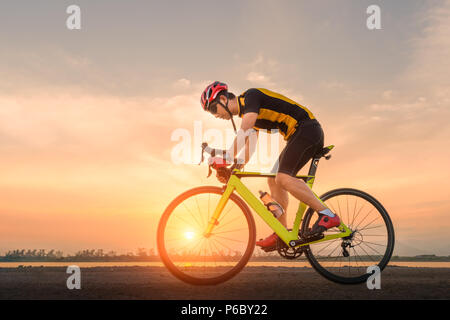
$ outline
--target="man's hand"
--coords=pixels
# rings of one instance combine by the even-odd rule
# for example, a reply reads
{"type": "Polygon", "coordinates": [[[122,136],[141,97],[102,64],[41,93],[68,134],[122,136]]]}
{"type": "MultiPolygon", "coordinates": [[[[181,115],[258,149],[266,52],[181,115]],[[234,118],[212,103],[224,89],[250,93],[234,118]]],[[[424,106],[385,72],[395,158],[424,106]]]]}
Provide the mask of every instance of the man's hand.
{"type": "Polygon", "coordinates": [[[222,183],[225,184],[227,183],[231,175],[231,169],[230,169],[226,167],[222,167],[217,169],[216,174],[217,179],[222,183]]]}
{"type": "Polygon", "coordinates": [[[231,170],[235,169],[242,170],[244,168],[245,164],[241,163],[237,163],[231,167],[231,170]]]}

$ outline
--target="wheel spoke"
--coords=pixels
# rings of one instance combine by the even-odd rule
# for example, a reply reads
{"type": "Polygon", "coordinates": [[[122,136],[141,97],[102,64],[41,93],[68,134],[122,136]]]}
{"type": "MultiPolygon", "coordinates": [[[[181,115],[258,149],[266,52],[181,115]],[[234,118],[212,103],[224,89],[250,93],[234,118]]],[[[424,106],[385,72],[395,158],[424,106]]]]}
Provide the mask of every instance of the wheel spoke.
{"type": "Polygon", "coordinates": [[[215,228],[216,232],[218,230],[222,230],[225,226],[230,224],[231,223],[237,220],[243,218],[239,216],[237,216],[237,217],[230,221],[229,221],[226,223],[222,225],[221,225],[219,221],[219,225],[215,228]]]}
{"type": "Polygon", "coordinates": [[[228,231],[215,232],[211,234],[214,235],[226,233],[236,232],[239,231],[248,230],[248,228],[239,228],[241,229],[236,229],[228,231]]]}
{"type": "Polygon", "coordinates": [[[199,204],[196,196],[195,198],[198,210],[200,216],[200,220],[202,223],[202,228],[205,228],[204,222],[202,218],[201,219],[202,215],[199,204]]]}
{"type": "Polygon", "coordinates": [[[331,208],[334,213],[338,214],[336,210],[334,208],[331,203],[331,200],[329,204],[331,208]]]}
{"type": "Polygon", "coordinates": [[[214,257],[213,251],[212,248],[212,241],[208,241],[208,243],[210,250],[211,254],[211,258],[213,261],[216,267],[217,267],[217,263],[214,257]]]}
{"type": "Polygon", "coordinates": [[[355,228],[356,230],[360,224],[366,219],[373,210],[375,207],[373,207],[368,213],[358,224],[355,228]]]}
{"type": "Polygon", "coordinates": [[[247,243],[246,241],[238,240],[222,236],[220,236],[214,233],[210,234],[220,238],[231,241],[242,243],[247,243]]]}
{"type": "Polygon", "coordinates": [[[381,225],[379,226],[372,227],[368,228],[360,229],[356,230],[359,231],[359,232],[365,230],[373,229],[385,227],[385,225],[381,225]]]}
{"type": "Polygon", "coordinates": [[[193,228],[193,229],[197,229],[197,227],[195,227],[190,223],[183,218],[182,219],[179,215],[175,215],[175,217],[182,221],[187,225],[193,228]]]}
{"type": "Polygon", "coordinates": [[[221,218],[220,216],[218,220],[219,222],[219,223],[223,221],[228,212],[229,212],[233,209],[232,207],[228,209],[225,213],[221,215],[221,218]]]}
{"type": "Polygon", "coordinates": [[[349,210],[348,199],[348,195],[346,195],[347,212],[347,223],[350,223],[349,210]]]}
{"type": "Polygon", "coordinates": [[[355,217],[356,210],[356,206],[358,201],[358,196],[356,199],[354,208],[351,222],[349,223],[349,227],[353,229],[353,225],[355,217]]]}
{"type": "Polygon", "coordinates": [[[362,244],[363,244],[369,248],[374,251],[378,254],[381,255],[379,251],[373,248],[369,245],[368,246],[367,242],[362,242],[362,244]]]}
{"type": "Polygon", "coordinates": [[[339,242],[336,247],[327,257],[328,258],[336,251],[336,248],[337,250],[340,246],[339,242]]]}
{"type": "Polygon", "coordinates": [[[361,228],[364,229],[370,225],[375,221],[379,219],[380,217],[381,219],[381,216],[377,216],[376,218],[369,223],[367,224],[363,227],[361,228]]]}
{"type": "MultiPolygon", "coordinates": [[[[352,224],[353,227],[354,223],[354,222],[362,211],[363,208],[365,207],[366,203],[365,201],[362,206],[358,211],[358,212],[354,218],[352,224]]],[[[351,229],[355,229],[357,228],[353,228],[351,229]]]]}
{"type": "MultiPolygon", "coordinates": [[[[335,239],[335,240],[330,241],[328,245],[323,248],[318,252],[317,251],[317,255],[321,253],[319,252],[321,252],[328,247],[333,243],[336,241],[340,240],[339,239],[335,239]]],[[[324,244],[326,243],[325,241],[324,244]]]]}
{"type": "Polygon", "coordinates": [[[366,254],[371,260],[371,261],[376,262],[375,258],[374,260],[373,257],[368,253],[367,252],[362,246],[359,246],[366,254]]]}
{"type": "Polygon", "coordinates": [[[201,224],[200,224],[192,213],[187,207],[187,206],[184,202],[182,203],[183,205],[186,209],[191,215],[194,219],[194,220],[198,225],[201,229],[202,228],[201,224]]]}
{"type": "Polygon", "coordinates": [[[225,247],[231,251],[233,251],[231,248],[224,244],[220,241],[217,239],[211,239],[211,240],[216,242],[220,244],[224,247],[225,247]]]}
{"type": "Polygon", "coordinates": [[[207,226],[210,220],[210,193],[208,193],[208,202],[207,219],[206,224],[207,226]]]}
{"type": "Polygon", "coordinates": [[[340,206],[339,197],[337,201],[338,202],[339,214],[339,216],[343,218],[342,213],[341,215],[341,210],[340,206]]]}
{"type": "Polygon", "coordinates": [[[379,246],[386,247],[386,245],[380,244],[375,243],[367,241],[363,241],[362,243],[368,243],[379,246]]]}

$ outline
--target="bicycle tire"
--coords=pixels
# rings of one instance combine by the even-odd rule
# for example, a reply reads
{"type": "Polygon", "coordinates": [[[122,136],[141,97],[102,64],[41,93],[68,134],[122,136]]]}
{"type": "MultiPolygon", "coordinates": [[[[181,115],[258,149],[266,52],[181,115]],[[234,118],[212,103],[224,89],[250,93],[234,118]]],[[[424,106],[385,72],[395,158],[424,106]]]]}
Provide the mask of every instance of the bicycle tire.
{"type": "MultiPolygon", "coordinates": [[[[350,195],[362,198],[374,206],[383,219],[386,227],[387,235],[387,242],[386,249],[381,260],[377,264],[381,271],[386,267],[393,253],[395,240],[394,229],[390,218],[386,210],[379,201],[369,194],[359,190],[348,188],[342,188],[336,189],[327,192],[320,197],[323,202],[341,195],[350,195]]],[[[357,284],[365,282],[371,274],[366,273],[353,277],[344,277],[331,272],[318,261],[313,252],[310,245],[305,250],[305,254],[311,265],[317,272],[327,279],[340,284],[357,284]]],[[[309,226],[312,217],[315,212],[313,209],[309,208],[306,213],[302,223],[302,232],[305,232],[309,226]]]]}
{"type": "Polygon", "coordinates": [[[231,194],[229,200],[233,201],[241,210],[245,217],[249,230],[248,242],[244,253],[237,264],[232,269],[221,275],[210,278],[202,278],[194,277],[183,272],[176,266],[170,258],[165,246],[164,237],[167,221],[174,210],[184,201],[196,195],[203,194],[212,194],[223,195],[223,189],[218,187],[210,186],[204,186],[191,189],[181,194],[172,201],[165,210],[160,219],[157,232],[157,248],[162,261],[173,276],[187,283],[195,285],[214,285],[225,282],[235,276],[244,268],[251,256],[255,247],[256,235],[256,228],[253,216],[250,210],[244,201],[234,193],[231,194]]]}

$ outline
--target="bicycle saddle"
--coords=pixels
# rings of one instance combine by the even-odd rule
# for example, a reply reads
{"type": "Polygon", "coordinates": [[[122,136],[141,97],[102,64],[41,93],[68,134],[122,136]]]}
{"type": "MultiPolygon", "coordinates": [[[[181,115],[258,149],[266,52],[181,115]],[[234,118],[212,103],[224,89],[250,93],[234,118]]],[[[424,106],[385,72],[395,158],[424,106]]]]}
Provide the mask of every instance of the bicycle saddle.
{"type": "MultiPolygon", "coordinates": [[[[325,147],[314,156],[314,158],[321,158],[326,156],[334,147],[334,145],[330,145],[330,146],[325,147]]],[[[326,157],[328,159],[332,156],[330,155],[326,157]]]]}

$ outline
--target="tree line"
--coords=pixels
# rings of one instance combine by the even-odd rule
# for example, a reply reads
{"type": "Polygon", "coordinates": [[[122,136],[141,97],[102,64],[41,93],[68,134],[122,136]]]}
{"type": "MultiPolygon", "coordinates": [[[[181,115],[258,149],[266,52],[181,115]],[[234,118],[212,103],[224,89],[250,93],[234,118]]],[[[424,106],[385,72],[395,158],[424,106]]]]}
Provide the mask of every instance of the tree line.
{"type": "Polygon", "coordinates": [[[64,251],[58,250],[32,249],[22,249],[10,250],[0,257],[0,262],[27,261],[49,261],[47,262],[58,261],[127,261],[131,260],[136,261],[155,261],[160,260],[156,254],[154,249],[139,248],[134,252],[130,252],[119,254],[115,251],[108,251],[101,249],[89,249],[81,250],[73,254],[64,254],[64,251]]]}
{"type": "MultiPolygon", "coordinates": [[[[117,262],[160,261],[159,257],[153,248],[149,249],[143,248],[139,248],[135,251],[120,254],[115,251],[107,251],[103,249],[87,249],[78,251],[74,254],[64,254],[62,250],[28,249],[21,249],[11,250],[0,256],[0,262],[34,262],[61,262],[68,261],[88,262],[105,261],[117,262]]],[[[412,257],[393,256],[390,261],[450,261],[450,256],[437,256],[433,255],[419,255],[412,257]]],[[[266,253],[260,250],[255,250],[251,259],[253,261],[277,261],[282,259],[277,252],[266,253]]],[[[238,251],[222,251],[218,252],[213,252],[208,255],[213,259],[219,256],[232,260],[240,258],[242,253],[238,251]]],[[[197,256],[194,252],[184,251],[180,253],[173,255],[173,259],[181,259],[185,258],[190,259],[197,256]]],[[[298,260],[306,260],[303,256],[298,260]]]]}

